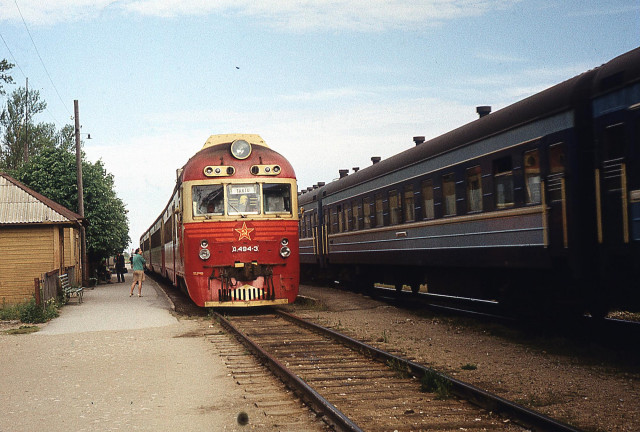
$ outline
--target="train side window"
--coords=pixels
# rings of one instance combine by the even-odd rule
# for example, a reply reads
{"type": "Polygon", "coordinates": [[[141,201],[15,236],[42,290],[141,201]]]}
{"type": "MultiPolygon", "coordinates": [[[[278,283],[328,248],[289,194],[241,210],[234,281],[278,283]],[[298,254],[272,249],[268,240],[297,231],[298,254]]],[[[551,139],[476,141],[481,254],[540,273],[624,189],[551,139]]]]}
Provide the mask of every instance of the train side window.
{"type": "Polygon", "coordinates": [[[415,214],[414,193],[412,185],[408,185],[404,187],[403,200],[403,206],[404,222],[411,222],[415,220],[415,214]]]}
{"type": "Polygon", "coordinates": [[[338,219],[337,215],[337,211],[334,207],[329,210],[330,214],[330,218],[329,216],[330,222],[330,229],[331,233],[338,233],[338,224],[337,219],[338,219]]]}
{"type": "Polygon", "coordinates": [[[483,208],[482,205],[482,196],[481,169],[479,165],[466,170],[467,201],[468,203],[468,212],[481,212],[483,208]]]}
{"type": "Polygon", "coordinates": [[[400,205],[401,197],[399,191],[394,189],[388,192],[389,205],[390,221],[390,225],[398,225],[401,221],[401,203],[400,205]]]}
{"type": "Polygon", "coordinates": [[[338,228],[337,226],[338,231],[336,232],[343,232],[344,230],[344,222],[343,209],[342,205],[338,205],[337,208],[337,216],[338,228]]]}
{"type": "Polygon", "coordinates": [[[607,126],[604,131],[604,160],[610,161],[611,160],[623,158],[625,153],[624,148],[625,141],[624,138],[625,132],[623,123],[616,124],[607,126]]]}
{"type": "Polygon", "coordinates": [[[382,193],[376,193],[374,197],[375,203],[375,226],[380,227],[384,226],[384,213],[383,200],[382,193]]]}
{"type": "Polygon", "coordinates": [[[443,185],[444,205],[444,216],[451,216],[456,215],[456,205],[455,182],[455,176],[454,172],[449,174],[443,175],[442,180],[443,185]]]}
{"type": "Polygon", "coordinates": [[[353,230],[357,230],[361,229],[359,205],[358,201],[353,201],[352,206],[352,228],[353,230]]]}
{"type": "Polygon", "coordinates": [[[363,200],[363,225],[364,229],[368,229],[372,227],[371,203],[371,198],[366,196],[363,200]]]}
{"type": "Polygon", "coordinates": [[[434,219],[434,207],[433,186],[432,179],[424,180],[421,184],[421,189],[423,205],[423,219],[434,219]]]}
{"type": "Polygon", "coordinates": [[[291,214],[291,186],[288,184],[271,184],[265,183],[262,188],[263,188],[264,205],[266,214],[291,214]]]}
{"type": "Polygon", "coordinates": [[[499,209],[508,207],[514,205],[514,191],[513,180],[512,161],[510,155],[496,160],[493,163],[494,184],[496,200],[496,207],[499,209]]]}
{"type": "Polygon", "coordinates": [[[565,151],[563,142],[549,146],[549,176],[548,183],[549,201],[558,201],[562,200],[562,188],[561,184],[565,169],[565,151]]]}
{"type": "Polygon", "coordinates": [[[219,184],[208,184],[206,185],[197,185],[192,187],[193,212],[194,216],[203,216],[209,214],[218,215],[222,215],[224,210],[224,199],[223,186],[219,184]]]}
{"type": "Polygon", "coordinates": [[[537,204],[541,203],[541,184],[540,165],[539,152],[538,149],[524,152],[525,180],[526,195],[525,199],[527,204],[537,204]]]}
{"type": "Polygon", "coordinates": [[[345,203],[344,220],[344,231],[354,230],[353,229],[352,218],[353,214],[352,211],[352,207],[350,203],[345,203]]]}

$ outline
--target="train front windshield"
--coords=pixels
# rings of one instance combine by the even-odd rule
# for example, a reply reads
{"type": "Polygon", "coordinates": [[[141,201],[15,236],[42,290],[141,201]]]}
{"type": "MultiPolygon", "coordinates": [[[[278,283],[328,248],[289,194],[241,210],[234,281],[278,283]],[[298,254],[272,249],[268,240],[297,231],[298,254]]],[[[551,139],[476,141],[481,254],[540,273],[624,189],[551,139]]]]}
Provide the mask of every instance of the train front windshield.
{"type": "Polygon", "coordinates": [[[194,216],[215,216],[262,215],[275,215],[284,214],[288,215],[292,214],[291,195],[291,185],[283,183],[250,183],[248,184],[231,184],[223,185],[219,184],[199,185],[193,186],[192,191],[194,216]]]}

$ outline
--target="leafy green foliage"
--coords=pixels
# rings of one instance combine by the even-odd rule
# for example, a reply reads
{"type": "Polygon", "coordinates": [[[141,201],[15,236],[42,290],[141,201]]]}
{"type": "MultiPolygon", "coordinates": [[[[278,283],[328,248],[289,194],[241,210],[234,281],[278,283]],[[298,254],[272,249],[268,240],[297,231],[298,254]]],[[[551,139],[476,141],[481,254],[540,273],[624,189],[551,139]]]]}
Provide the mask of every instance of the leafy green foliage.
{"type": "MultiPolygon", "coordinates": [[[[114,254],[125,249],[129,243],[127,211],[123,202],[115,193],[113,175],[107,172],[99,159],[95,164],[83,160],[82,164],[85,218],[90,222],[86,230],[87,238],[87,250],[90,262],[98,262],[103,258],[114,254]]],[[[76,164],[75,155],[63,147],[46,147],[22,166],[17,175],[17,179],[36,191],[71,210],[78,213],[76,164]]]]}
{"type": "Polygon", "coordinates": [[[5,91],[3,86],[3,82],[7,84],[13,84],[13,77],[6,72],[14,67],[14,64],[9,63],[6,59],[2,59],[4,60],[0,60],[0,95],[4,95],[5,91]]]}

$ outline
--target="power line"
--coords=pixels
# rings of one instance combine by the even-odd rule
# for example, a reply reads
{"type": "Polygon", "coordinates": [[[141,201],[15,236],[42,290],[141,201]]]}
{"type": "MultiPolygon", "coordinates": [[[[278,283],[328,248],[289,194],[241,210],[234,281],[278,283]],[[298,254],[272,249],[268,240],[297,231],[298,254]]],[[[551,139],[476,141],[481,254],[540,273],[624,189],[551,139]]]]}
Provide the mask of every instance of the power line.
{"type": "Polygon", "coordinates": [[[31,40],[36,52],[45,71],[57,95],[68,114],[72,116],[70,111],[68,110],[55,85],[50,75],[40,54],[38,50],[34,40],[29,30],[25,20],[18,5],[17,0],[13,0],[17,8],[22,20],[26,30],[31,40]]]}

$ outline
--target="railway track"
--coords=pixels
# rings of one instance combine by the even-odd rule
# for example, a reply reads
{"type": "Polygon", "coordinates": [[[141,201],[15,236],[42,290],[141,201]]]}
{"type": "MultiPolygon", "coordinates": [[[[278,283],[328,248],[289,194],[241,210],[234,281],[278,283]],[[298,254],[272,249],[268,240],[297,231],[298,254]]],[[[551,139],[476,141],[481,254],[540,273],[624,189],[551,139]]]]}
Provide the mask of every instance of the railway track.
{"type": "Polygon", "coordinates": [[[571,427],[476,388],[394,355],[387,353],[281,311],[268,310],[261,314],[229,316],[216,315],[219,322],[274,371],[277,376],[320,416],[337,431],[379,430],[402,431],[435,430],[444,431],[523,431],[532,428],[536,430],[573,431],[571,427]]]}

